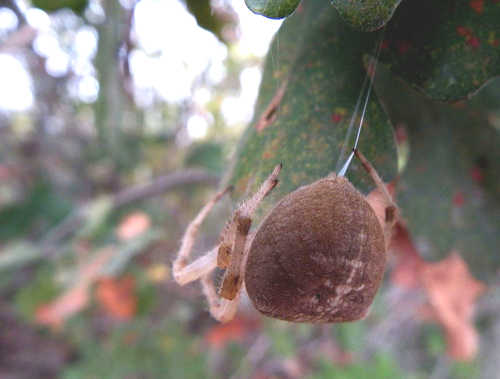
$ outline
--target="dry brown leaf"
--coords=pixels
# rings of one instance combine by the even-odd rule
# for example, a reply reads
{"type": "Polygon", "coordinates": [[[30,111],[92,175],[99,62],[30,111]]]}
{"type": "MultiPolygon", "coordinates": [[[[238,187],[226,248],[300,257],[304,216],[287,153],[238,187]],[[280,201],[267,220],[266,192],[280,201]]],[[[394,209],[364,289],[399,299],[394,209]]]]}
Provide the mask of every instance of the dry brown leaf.
{"type": "Polygon", "coordinates": [[[472,323],[473,314],[477,298],[486,290],[486,286],[471,275],[466,264],[457,252],[452,252],[449,256],[440,262],[432,263],[426,263],[421,270],[421,282],[427,293],[429,302],[430,313],[427,309],[427,314],[432,316],[441,324],[445,331],[449,356],[459,360],[471,360],[476,356],[478,348],[478,335],[472,323]]]}
{"type": "Polygon", "coordinates": [[[135,279],[129,275],[121,278],[103,278],[98,281],[96,292],[96,299],[104,311],[111,316],[120,320],[129,320],[135,315],[137,308],[137,299],[135,293],[135,279]]]}
{"type": "Polygon", "coordinates": [[[56,299],[46,304],[41,305],[37,310],[35,316],[35,320],[40,324],[49,326],[55,329],[60,329],[63,325],[65,320],[81,310],[88,304],[89,296],[89,288],[93,282],[97,279],[100,274],[102,268],[111,258],[114,254],[114,250],[110,247],[101,249],[97,252],[95,257],[91,261],[80,268],[77,277],[78,278],[75,284],[56,299]]]}
{"type": "Polygon", "coordinates": [[[411,239],[408,230],[400,220],[395,226],[393,232],[389,251],[392,252],[396,261],[391,273],[391,281],[397,285],[406,288],[416,288],[420,286],[420,270],[425,263],[416,249],[411,239]]]}
{"type": "Polygon", "coordinates": [[[486,285],[472,277],[465,262],[457,252],[453,252],[446,258],[438,262],[425,262],[412,242],[408,230],[401,222],[396,225],[391,244],[391,250],[397,260],[391,276],[392,282],[397,285],[411,289],[422,288],[426,293],[428,302],[418,310],[418,315],[422,320],[438,322],[444,330],[447,346],[447,353],[456,360],[468,361],[476,356],[478,349],[478,334],[473,323],[473,315],[477,298],[486,290],[486,285]]]}
{"type": "Polygon", "coordinates": [[[128,214],[122,219],[116,230],[116,233],[119,239],[123,241],[127,241],[139,236],[151,227],[151,222],[150,217],[146,213],[139,211],[128,214]]]}

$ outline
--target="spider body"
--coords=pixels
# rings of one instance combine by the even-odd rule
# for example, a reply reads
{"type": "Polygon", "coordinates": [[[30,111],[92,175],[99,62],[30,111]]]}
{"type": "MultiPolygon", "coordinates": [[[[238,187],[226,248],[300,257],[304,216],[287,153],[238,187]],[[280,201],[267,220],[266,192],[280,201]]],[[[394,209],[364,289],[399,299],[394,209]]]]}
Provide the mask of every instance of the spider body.
{"type": "Polygon", "coordinates": [[[246,286],[248,294],[256,309],[267,316],[294,322],[338,322],[359,320],[366,315],[383,277],[386,259],[386,251],[391,230],[396,220],[396,208],[387,189],[375,170],[360,152],[355,151],[363,166],[372,178],[384,200],[385,215],[377,214],[361,193],[355,189],[347,179],[334,173],[309,185],[300,188],[286,196],[274,206],[254,233],[250,231],[254,212],[265,196],[270,193],[277,184],[281,166],[277,166],[254,195],[238,206],[222,233],[219,244],[192,263],[187,264],[199,226],[213,206],[227,190],[220,192],[203,208],[187,228],[177,257],[173,265],[174,279],[182,285],[200,278],[212,315],[220,321],[227,321],[233,318],[236,312],[242,287],[246,286]],[[210,275],[217,266],[225,271],[221,286],[217,292],[210,275]]]}
{"type": "Polygon", "coordinates": [[[252,241],[245,270],[245,283],[248,294],[256,309],[267,316],[294,322],[332,322],[353,321],[364,317],[373,299],[382,279],[386,262],[383,230],[373,210],[364,197],[346,178],[332,175],[298,189],[279,201],[262,222],[252,241]]]}

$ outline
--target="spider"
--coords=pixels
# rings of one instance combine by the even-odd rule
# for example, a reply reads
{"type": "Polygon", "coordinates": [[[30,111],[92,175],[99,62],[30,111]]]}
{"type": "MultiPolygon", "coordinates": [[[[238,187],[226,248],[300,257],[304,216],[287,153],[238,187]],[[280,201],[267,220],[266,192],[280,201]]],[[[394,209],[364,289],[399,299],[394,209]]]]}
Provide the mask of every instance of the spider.
{"type": "Polygon", "coordinates": [[[203,292],[208,301],[210,312],[214,318],[222,322],[230,321],[236,313],[242,289],[246,287],[248,295],[256,309],[266,316],[294,322],[339,322],[360,320],[365,317],[383,277],[390,234],[396,220],[397,208],[379,175],[362,153],[354,148],[353,152],[374,182],[383,201],[382,215],[377,214],[361,193],[344,177],[333,173],[311,184],[299,188],[286,196],[271,209],[255,232],[250,232],[252,217],[259,204],[277,185],[281,164],[277,165],[255,194],[238,206],[221,234],[218,244],[192,263],[187,264],[200,225],[217,201],[231,189],[226,189],[216,194],[201,210],[185,231],[179,251],[173,265],[173,274],[176,281],[183,285],[201,278],[203,292]],[[225,270],[220,289],[216,289],[210,273],[217,267],[225,270]]]}

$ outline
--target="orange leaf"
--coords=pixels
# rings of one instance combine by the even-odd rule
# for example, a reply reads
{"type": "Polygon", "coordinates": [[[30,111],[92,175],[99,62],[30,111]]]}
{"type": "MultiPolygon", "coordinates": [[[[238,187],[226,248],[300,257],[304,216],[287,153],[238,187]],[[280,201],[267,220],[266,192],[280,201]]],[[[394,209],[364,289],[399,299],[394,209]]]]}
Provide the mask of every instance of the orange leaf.
{"type": "Polygon", "coordinates": [[[150,228],[151,224],[150,218],[145,212],[137,211],[139,212],[130,213],[121,221],[116,230],[116,233],[119,239],[123,241],[127,241],[132,239],[140,235],[150,228]]]}
{"type": "Polygon", "coordinates": [[[257,328],[259,324],[258,320],[251,318],[246,318],[239,316],[226,323],[214,325],[205,335],[205,341],[211,346],[218,348],[223,348],[228,342],[237,341],[241,341],[245,339],[245,337],[257,328]]]}
{"type": "Polygon", "coordinates": [[[42,305],[36,310],[35,319],[39,324],[50,326],[55,329],[60,329],[63,325],[65,320],[81,310],[88,304],[89,296],[88,291],[90,286],[100,274],[102,268],[114,254],[114,250],[110,248],[102,248],[90,262],[80,268],[75,285],[70,288],[57,298],[51,302],[42,305]]]}
{"type": "Polygon", "coordinates": [[[137,308],[137,299],[134,293],[135,287],[135,281],[133,277],[129,276],[124,277],[119,279],[109,278],[100,279],[97,285],[96,298],[101,307],[105,310],[106,313],[117,319],[124,320],[129,320],[135,315],[137,308]]]}
{"type": "Polygon", "coordinates": [[[407,288],[417,288],[420,284],[420,268],[423,266],[424,262],[414,245],[407,229],[401,221],[395,225],[389,249],[394,255],[396,262],[391,274],[391,279],[394,284],[407,288]]]}
{"type": "Polygon", "coordinates": [[[431,312],[430,312],[445,330],[448,352],[450,356],[458,360],[470,360],[474,358],[478,349],[478,336],[473,324],[472,319],[476,300],[486,289],[485,285],[471,276],[467,266],[458,253],[452,252],[448,257],[437,263],[426,263],[421,270],[421,282],[427,293],[431,312]]]}
{"type": "Polygon", "coordinates": [[[56,299],[56,300],[38,307],[35,314],[35,320],[40,324],[50,326],[56,330],[61,329],[64,323],[65,319],[76,313],[85,307],[88,302],[88,296],[87,289],[83,286],[77,286],[72,288],[56,299]]]}
{"type": "Polygon", "coordinates": [[[428,303],[422,306],[418,311],[420,318],[427,321],[436,321],[443,327],[447,344],[447,352],[453,359],[465,361],[473,359],[476,355],[478,350],[478,335],[472,320],[477,298],[486,290],[486,285],[472,277],[466,264],[457,252],[453,252],[446,258],[438,262],[425,262],[412,242],[409,232],[400,221],[396,226],[391,242],[391,251],[395,254],[396,262],[391,278],[393,283],[408,288],[423,288],[428,298],[428,303]]]}

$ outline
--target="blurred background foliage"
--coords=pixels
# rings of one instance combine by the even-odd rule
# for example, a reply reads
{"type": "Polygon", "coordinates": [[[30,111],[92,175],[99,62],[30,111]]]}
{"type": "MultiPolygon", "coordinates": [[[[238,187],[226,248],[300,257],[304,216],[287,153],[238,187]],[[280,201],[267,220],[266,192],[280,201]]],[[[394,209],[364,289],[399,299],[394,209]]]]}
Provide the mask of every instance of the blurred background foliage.
{"type": "MultiPolygon", "coordinates": [[[[476,296],[487,288],[472,277],[459,259],[446,258],[444,271],[457,272],[450,290],[438,266],[428,266],[412,248],[404,227],[397,231],[395,243],[406,255],[391,255],[391,270],[367,320],[350,324],[328,325],[298,325],[262,318],[245,299],[235,320],[219,325],[208,315],[206,303],[197,284],[179,288],[171,279],[170,266],[185,227],[228,172],[263,174],[265,166],[255,164],[232,172],[234,153],[252,149],[239,140],[257,102],[256,121],[277,89],[302,63],[313,71],[295,71],[288,83],[299,89],[315,69],[307,59],[316,59],[317,50],[295,50],[304,35],[283,34],[274,41],[265,65],[263,61],[272,37],[282,23],[252,14],[241,0],[0,0],[0,378],[359,378],[496,378],[500,369],[497,357],[500,347],[500,292],[498,288],[498,212],[492,211],[479,221],[484,228],[474,237],[464,232],[465,247],[488,240],[476,250],[466,250],[467,265],[480,253],[473,275],[488,284],[488,293],[476,303],[476,296]],[[447,309],[432,303],[440,295],[457,294],[469,300],[464,306],[467,321],[451,329],[442,316],[447,309]],[[452,349],[469,348],[478,332],[479,342],[468,355],[452,349]],[[421,270],[423,284],[415,285],[417,270],[421,270]],[[261,78],[265,77],[259,101],[257,95],[261,78]],[[476,307],[476,324],[470,321],[476,307]]],[[[485,120],[492,125],[489,141],[474,131],[474,154],[488,143],[488,167],[497,167],[500,93],[500,82],[493,81],[465,106],[431,105],[382,69],[376,87],[386,110],[395,127],[399,154],[406,151],[406,137],[423,133],[422,144],[414,147],[418,157],[438,156],[442,143],[425,124],[457,122],[456,132],[469,137],[464,120],[485,120]]],[[[416,209],[408,226],[417,236],[417,247],[432,251],[421,235],[440,235],[444,247],[426,257],[435,259],[447,257],[446,245],[457,230],[437,229],[425,221],[423,207],[430,198],[437,203],[446,195],[461,205],[456,185],[465,181],[454,172],[445,194],[428,187],[427,192],[417,190],[429,176],[402,176],[403,188],[414,188],[400,195],[403,209],[416,209]]],[[[218,205],[204,226],[197,247],[200,251],[212,246],[233,205],[230,199],[218,205]]],[[[287,8],[274,7],[278,2],[246,1],[258,13],[280,10],[300,16],[300,2],[283,0],[287,8]]],[[[386,147],[393,159],[384,161],[369,138],[365,147],[394,176],[396,167],[395,146],[386,147]]],[[[377,19],[365,28],[387,22],[399,2],[385,1],[377,19]]],[[[439,220],[439,210],[459,220],[464,217],[460,210],[448,206],[433,209],[432,218],[439,220]]],[[[485,176],[491,196],[498,202],[498,172],[485,176]]],[[[336,168],[329,163],[316,171],[292,179],[297,183],[336,168]]],[[[363,77],[361,60],[348,74],[360,87],[363,77]]],[[[336,123],[345,116],[341,104],[326,118],[336,123]]],[[[341,0],[336,3],[354,24],[357,16],[341,0]]],[[[477,204],[465,205],[468,217],[479,218],[477,204]]],[[[336,14],[324,14],[316,24],[321,26],[336,14]]],[[[347,99],[355,99],[360,89],[355,85],[347,99]]],[[[409,167],[423,167],[419,159],[409,161],[409,167]]],[[[311,109],[319,121],[323,122],[321,109],[311,109]]],[[[397,60],[396,69],[405,74],[404,64],[397,60]]],[[[294,30],[293,18],[283,30],[294,30]]],[[[371,105],[373,112],[383,112],[379,105],[371,105]]],[[[350,49],[349,39],[339,49],[350,49]]],[[[304,40],[315,41],[313,31],[304,40]]],[[[330,92],[324,96],[327,106],[331,98],[330,92]]],[[[344,142],[344,134],[331,137],[344,142]]],[[[384,59],[394,53],[392,44],[384,59]]],[[[459,35],[471,43],[471,35],[459,35]]],[[[388,128],[381,133],[387,142],[388,128]]],[[[484,160],[477,163],[484,172],[484,160]]]]}

